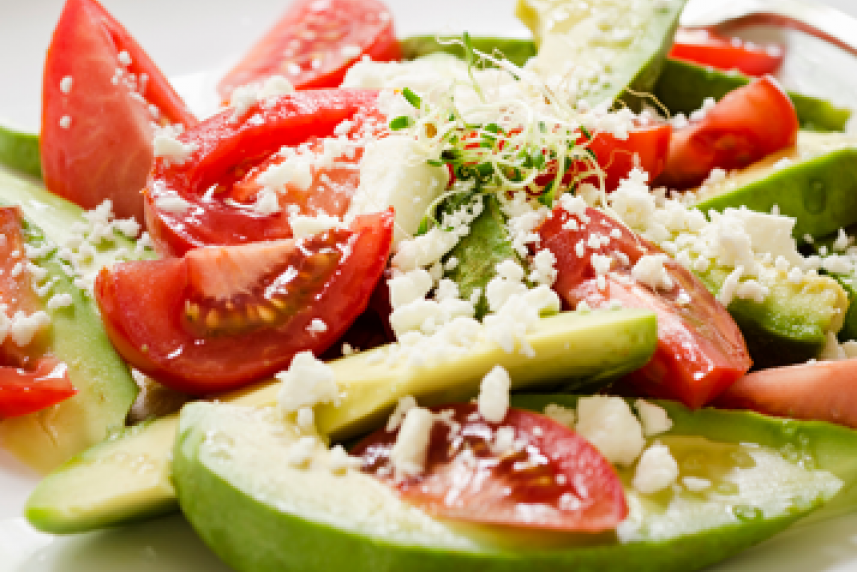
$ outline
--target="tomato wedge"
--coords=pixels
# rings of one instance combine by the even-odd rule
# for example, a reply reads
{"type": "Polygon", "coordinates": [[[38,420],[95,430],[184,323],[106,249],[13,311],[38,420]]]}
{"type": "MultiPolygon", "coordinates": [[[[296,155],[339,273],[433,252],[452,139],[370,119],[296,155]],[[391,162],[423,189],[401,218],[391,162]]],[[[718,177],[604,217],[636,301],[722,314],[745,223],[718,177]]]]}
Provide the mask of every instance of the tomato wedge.
{"type": "Polygon", "coordinates": [[[666,167],[655,183],[677,189],[685,189],[701,184],[715,167],[729,170],[745,167],[767,155],[795,144],[799,125],[798,119],[792,102],[773,77],[766,76],[727,94],[699,121],[674,131],[670,144],[666,167]]]}
{"type": "Polygon", "coordinates": [[[189,128],[196,120],[153,62],[127,31],[95,0],[67,0],[48,50],[44,73],[40,149],[44,181],[49,190],[87,209],[94,208],[106,199],[112,200],[114,212],[118,217],[134,217],[139,221],[143,220],[142,190],[153,161],[153,122],[163,125],[177,123],[189,128]]]}
{"type": "MultiPolygon", "coordinates": [[[[67,374],[67,366],[55,357],[45,353],[38,335],[23,347],[18,346],[6,330],[8,326],[5,320],[0,320],[4,325],[0,327],[0,369],[0,418],[28,414],[45,408],[73,396],[76,392],[67,374]]],[[[0,207],[0,299],[3,314],[6,319],[20,311],[29,316],[39,309],[42,305],[33,289],[32,277],[26,266],[24,239],[22,233],[22,213],[18,207],[0,207]]]]}
{"type": "Polygon", "coordinates": [[[710,402],[750,368],[751,362],[742,334],[730,315],[697,278],[651,243],[633,233],[624,226],[595,209],[587,208],[584,217],[570,214],[559,204],[539,230],[542,247],[556,255],[558,275],[554,288],[567,305],[572,308],[582,301],[592,308],[603,308],[617,302],[626,307],[646,308],[656,312],[658,319],[658,346],[651,362],[626,379],[635,389],[649,396],[679,400],[689,407],[697,408],[710,402]],[[655,289],[634,279],[632,268],[646,255],[662,257],[662,265],[669,278],[670,286],[655,289]],[[595,255],[610,257],[611,269],[600,284],[592,260],[595,255]],[[606,246],[602,240],[593,248],[589,241],[593,234],[610,238],[606,246]],[[572,217],[577,226],[567,224],[572,217]]]}
{"type": "Polygon", "coordinates": [[[161,254],[180,256],[190,249],[202,246],[240,244],[254,241],[284,239],[292,236],[287,205],[297,205],[302,214],[342,216],[360,180],[356,167],[361,156],[361,135],[386,131],[386,125],[374,107],[378,92],[361,90],[318,90],[292,94],[273,100],[257,102],[237,118],[234,110],[228,109],[180,135],[179,140],[195,148],[186,161],[179,163],[160,158],[156,160],[144,194],[147,227],[161,254]],[[334,135],[334,130],[346,120],[352,121],[350,143],[352,150],[329,166],[312,165],[312,180],[304,186],[287,185],[285,191],[278,193],[279,211],[261,213],[251,208],[261,186],[257,180],[268,167],[288,161],[288,155],[280,151],[285,147],[291,155],[311,156],[327,144],[321,139],[334,135]],[[169,197],[178,198],[185,207],[178,210],[169,204],[169,197]]]}
{"type": "Polygon", "coordinates": [[[613,530],[628,514],[622,485],[612,465],[586,440],[558,422],[536,413],[510,408],[501,424],[488,423],[482,419],[475,404],[458,404],[432,409],[438,419],[432,429],[424,472],[416,477],[397,478],[390,461],[390,452],[398,435],[398,430],[389,432],[383,429],[365,438],[351,453],[363,459],[363,470],[390,484],[405,499],[431,514],[444,518],[524,528],[546,529],[592,533],[613,530]],[[498,448],[497,430],[502,427],[512,429],[514,438],[509,447],[498,448]]]}
{"type": "Polygon", "coordinates": [[[668,57],[712,67],[726,71],[737,70],[747,75],[758,76],[775,73],[782,64],[785,54],[783,46],[776,44],[760,45],[744,41],[736,37],[726,38],[707,28],[679,28],[668,57]]]}
{"type": "Polygon", "coordinates": [[[101,270],[96,281],[96,297],[111,341],[130,364],[170,387],[190,394],[203,394],[234,388],[286,368],[295,354],[309,349],[318,355],[332,345],[364,310],[387,262],[392,240],[393,215],[390,211],[356,218],[350,229],[338,228],[299,240],[290,239],[224,247],[197,248],[184,257],[124,263],[101,270]]]}
{"type": "Polygon", "coordinates": [[[739,379],[714,402],[714,406],[730,409],[748,409],[769,415],[808,420],[817,420],[840,424],[857,430],[857,358],[838,361],[829,361],[772,368],[753,372],[739,379]]]}
{"type": "Polygon", "coordinates": [[[281,18],[219,83],[218,90],[223,100],[229,100],[234,89],[276,75],[283,75],[298,89],[339,87],[348,68],[366,54],[374,61],[398,61],[401,57],[401,51],[394,32],[391,14],[383,3],[375,0],[295,0],[281,18]]]}
{"type": "MultiPolygon", "coordinates": [[[[605,190],[610,193],[617,188],[621,180],[627,177],[631,170],[636,167],[648,173],[651,181],[661,174],[666,164],[672,131],[671,125],[664,123],[655,123],[649,125],[639,126],[630,131],[627,138],[621,139],[607,132],[601,132],[594,135],[588,145],[599,165],[605,172],[605,190]]],[[[567,185],[572,183],[577,175],[587,169],[587,165],[581,162],[572,165],[568,172],[563,178],[563,184],[567,185]]],[[[536,178],[535,184],[542,187],[555,180],[556,164],[549,166],[548,172],[536,178]]],[[[598,185],[598,178],[593,176],[585,178],[582,182],[598,185]]]]}
{"type": "Polygon", "coordinates": [[[52,356],[45,356],[34,361],[31,370],[7,366],[0,367],[0,418],[24,415],[36,412],[63,401],[77,394],[68,376],[67,365],[52,356]]]}

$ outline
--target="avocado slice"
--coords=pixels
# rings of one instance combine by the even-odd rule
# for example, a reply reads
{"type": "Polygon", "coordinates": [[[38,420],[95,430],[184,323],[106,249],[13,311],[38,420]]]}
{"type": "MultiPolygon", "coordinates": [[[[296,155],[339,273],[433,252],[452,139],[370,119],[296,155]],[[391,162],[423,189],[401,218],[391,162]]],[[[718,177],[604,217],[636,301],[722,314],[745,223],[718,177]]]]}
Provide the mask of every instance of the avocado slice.
{"type": "MultiPolygon", "coordinates": [[[[515,65],[522,66],[531,58],[536,55],[536,48],[533,40],[510,38],[488,37],[471,37],[470,41],[473,48],[482,52],[490,54],[498,53],[515,65]]],[[[455,56],[460,59],[465,59],[466,55],[463,46],[455,41],[460,41],[460,37],[441,37],[424,35],[408,37],[400,41],[403,60],[411,60],[436,53],[445,53],[455,56]]]]}
{"type": "MultiPolygon", "coordinates": [[[[537,329],[526,336],[536,355],[530,359],[519,352],[507,353],[493,344],[478,341],[467,353],[451,353],[449,359],[430,360],[420,366],[404,361],[389,364],[384,356],[390,353],[389,346],[363,352],[330,362],[343,395],[340,407],[319,406],[314,413],[320,431],[336,440],[348,439],[374,429],[393,409],[400,398],[412,394],[425,404],[467,400],[477,394],[481,378],[498,363],[510,372],[516,388],[570,386],[599,382],[603,385],[647,363],[657,345],[656,315],[645,311],[626,309],[586,313],[569,312],[543,318],[537,329]]],[[[25,512],[31,523],[40,530],[56,533],[83,532],[169,511],[175,507],[168,466],[178,416],[172,415],[98,445],[63,466],[40,483],[29,498],[25,512]],[[141,473],[132,460],[145,457],[147,470],[141,473]]],[[[280,384],[271,382],[220,397],[220,400],[248,406],[266,406],[276,403],[280,384]]]]}
{"type": "MultiPolygon", "coordinates": [[[[828,332],[838,332],[848,308],[848,295],[836,280],[827,276],[804,276],[799,283],[791,282],[783,272],[771,271],[775,274],[759,277],[760,282],[770,290],[768,295],[761,303],[750,299],[735,299],[726,307],[743,334],[755,368],[764,368],[803,362],[818,356],[826,342],[828,332]]],[[[706,272],[694,272],[712,293],[718,293],[732,269],[711,266],[706,272]]]]}
{"type": "MultiPolygon", "coordinates": [[[[752,78],[736,72],[723,72],[716,69],[674,59],[667,58],[652,93],[671,113],[682,113],[689,114],[702,107],[705,98],[710,97],[719,100],[730,91],[748,84],[752,78]]],[[[791,91],[787,92],[792,101],[802,128],[809,130],[823,132],[830,131],[839,132],[844,131],[851,114],[850,110],[837,107],[827,101],[791,91]]]]}
{"type": "Polygon", "coordinates": [[[794,236],[800,241],[806,235],[819,238],[835,233],[841,228],[857,223],[857,139],[841,134],[800,131],[796,146],[773,154],[747,168],[729,173],[724,180],[706,184],[699,188],[696,207],[706,213],[710,210],[722,211],[726,208],[744,206],[757,212],[770,212],[776,206],[781,214],[796,218],[794,236]]]}
{"type": "MultiPolygon", "coordinates": [[[[79,392],[71,398],[51,408],[29,415],[5,419],[0,422],[0,441],[3,447],[40,472],[50,471],[76,454],[102,440],[112,431],[122,428],[127,414],[139,390],[124,362],[115,351],[106,334],[93,299],[73,283],[54,253],[38,260],[38,264],[49,272],[46,280],[55,281],[52,294],[70,294],[74,303],[70,306],[45,310],[50,315],[52,324],[48,342],[50,351],[68,364],[70,380],[79,392]]],[[[25,238],[31,246],[39,248],[46,242],[57,245],[56,239],[68,234],[74,223],[84,221],[79,208],[49,193],[38,185],[0,172],[0,203],[20,205],[28,222],[25,226],[25,238]]],[[[131,246],[131,241],[117,236],[117,242],[131,246]]],[[[105,251],[102,256],[109,257],[110,253],[105,251]]]]}
{"type": "Polygon", "coordinates": [[[627,2],[619,0],[593,0],[589,2],[580,2],[573,0],[518,0],[515,13],[523,23],[531,29],[539,52],[527,66],[540,73],[551,83],[553,78],[559,79],[574,91],[576,96],[592,105],[608,102],[612,103],[621,97],[627,104],[639,107],[638,94],[647,94],[652,91],[672,42],[686,0],[672,0],[668,2],[627,2]]]}
{"type": "MultiPolygon", "coordinates": [[[[755,430],[743,433],[743,442],[718,442],[709,438],[705,427],[691,437],[681,436],[681,420],[674,432],[657,438],[671,449],[684,475],[704,476],[713,482],[713,490],[697,493],[680,488],[643,496],[628,485],[633,471],[620,470],[631,514],[614,533],[596,535],[532,532],[435,519],[403,502],[391,489],[358,470],[338,476],[325,467],[327,449],[317,446],[309,468],[293,468],[283,461],[289,446],[300,434],[274,410],[258,410],[196,402],[184,409],[172,463],[179,504],[193,527],[220,558],[238,571],[299,570],[478,570],[637,570],[641,571],[694,570],[709,565],[773,535],[835,495],[843,483],[826,470],[807,468],[783,455],[778,448],[753,445],[755,434],[766,432],[766,420],[758,419],[755,430]]],[[[551,397],[541,397],[541,404],[553,402],[551,397]]]]}
{"type": "Polygon", "coordinates": [[[39,178],[41,177],[41,169],[39,143],[39,137],[35,134],[22,132],[0,125],[0,166],[4,166],[19,172],[39,178]]]}

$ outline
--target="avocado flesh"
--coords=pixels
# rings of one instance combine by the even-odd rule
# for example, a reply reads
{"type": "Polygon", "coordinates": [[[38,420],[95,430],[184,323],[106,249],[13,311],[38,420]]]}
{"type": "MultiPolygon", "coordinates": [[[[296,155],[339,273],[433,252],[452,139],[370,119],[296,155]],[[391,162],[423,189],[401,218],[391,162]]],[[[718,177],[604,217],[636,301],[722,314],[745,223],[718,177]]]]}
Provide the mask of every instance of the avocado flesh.
{"type": "Polygon", "coordinates": [[[517,0],[516,15],[532,32],[539,52],[528,66],[548,77],[565,75],[577,66],[592,64],[598,71],[574,89],[576,96],[594,105],[604,102],[613,102],[620,98],[630,105],[639,107],[639,101],[636,94],[647,94],[651,92],[660,74],[686,1],[678,0],[658,4],[645,2],[629,3],[619,0],[601,0],[590,2],[579,2],[572,0],[517,0]]]}
{"type": "MultiPolygon", "coordinates": [[[[511,374],[515,388],[564,386],[577,387],[583,384],[605,384],[647,363],[657,344],[656,315],[645,311],[625,309],[586,313],[563,313],[542,319],[537,329],[526,336],[536,355],[530,359],[517,351],[510,353],[481,340],[466,352],[450,354],[450,359],[432,359],[420,367],[405,361],[389,363],[383,356],[390,348],[378,348],[330,362],[343,395],[339,408],[323,404],[314,410],[319,431],[339,441],[373,430],[392,410],[400,398],[411,394],[426,404],[464,401],[476,395],[481,378],[497,364],[503,365],[511,374]]],[[[175,507],[168,466],[178,416],[172,414],[88,450],[43,480],[28,499],[26,515],[35,528],[52,533],[82,532],[115,525],[171,510],[175,507]],[[152,469],[140,474],[127,459],[144,455],[152,469]]],[[[253,407],[276,404],[280,384],[268,382],[237,392],[220,396],[220,400],[253,407]]]]}
{"type": "MultiPolygon", "coordinates": [[[[238,571],[299,570],[456,570],[690,570],[707,566],[777,533],[836,494],[842,482],[828,471],[808,469],[783,457],[778,449],[752,446],[754,433],[768,430],[764,418],[738,442],[717,443],[707,438],[705,429],[691,437],[682,436],[680,421],[673,433],[657,438],[672,449],[683,474],[712,479],[713,489],[700,493],[668,490],[654,495],[642,495],[628,486],[633,471],[620,470],[630,509],[629,518],[613,533],[594,535],[526,531],[434,519],[404,503],[392,490],[357,470],[335,476],[325,466],[327,450],[317,447],[309,469],[289,467],[284,457],[300,433],[274,410],[258,410],[197,402],[184,409],[174,453],[173,470],[180,505],[190,523],[218,556],[238,571]]],[[[534,399],[540,405],[558,401],[549,395],[534,399]]]]}
{"type": "MultiPolygon", "coordinates": [[[[689,114],[702,107],[704,100],[709,97],[719,100],[729,92],[748,84],[752,78],[736,72],[725,72],[696,64],[668,58],[652,92],[659,102],[672,113],[682,113],[689,114]]],[[[851,114],[850,110],[836,107],[827,101],[789,91],[788,94],[792,101],[802,128],[815,131],[844,131],[851,114]]]]}
{"type": "MultiPolygon", "coordinates": [[[[445,37],[427,36],[412,36],[400,41],[403,60],[412,60],[436,53],[445,53],[455,56],[460,59],[465,59],[466,55],[460,37],[451,36],[445,37]]],[[[470,37],[471,46],[476,50],[492,55],[500,54],[515,65],[522,66],[532,57],[536,55],[536,48],[532,40],[511,38],[485,37],[470,37]]]]}
{"type": "MultiPolygon", "coordinates": [[[[71,306],[52,310],[43,308],[52,317],[48,343],[49,351],[68,364],[69,376],[78,393],[60,404],[33,414],[5,419],[0,422],[0,441],[3,447],[27,464],[41,472],[48,472],[78,453],[102,440],[112,431],[123,427],[127,413],[137,394],[138,388],[124,362],[115,351],[107,336],[93,300],[76,286],[62,269],[55,254],[38,261],[39,265],[48,270],[47,280],[57,280],[50,295],[68,293],[74,302],[71,306]]],[[[48,193],[40,186],[0,172],[0,204],[20,205],[27,220],[25,238],[29,244],[38,247],[47,239],[56,244],[58,238],[67,237],[71,224],[84,220],[78,207],[48,193]]]]}
{"type": "Polygon", "coordinates": [[[724,181],[704,185],[698,191],[698,201],[695,206],[706,213],[710,210],[722,211],[726,208],[744,206],[757,212],[770,212],[776,206],[781,214],[796,218],[793,236],[800,241],[806,235],[819,238],[836,233],[839,229],[857,223],[857,139],[842,134],[828,133],[816,133],[801,131],[795,146],[773,154],[747,168],[730,173],[724,181]],[[787,165],[775,166],[785,159],[789,160],[787,165]]]}
{"type": "Polygon", "coordinates": [[[0,166],[4,166],[16,171],[39,178],[41,177],[41,166],[40,161],[39,138],[36,134],[22,132],[6,127],[0,126],[0,166]]]}
{"type": "MultiPolygon", "coordinates": [[[[818,356],[826,342],[828,332],[838,332],[848,309],[848,294],[833,278],[825,276],[805,276],[800,283],[792,283],[782,271],[772,279],[769,275],[758,278],[770,291],[762,303],[749,299],[735,299],[726,307],[741,330],[744,337],[755,368],[773,367],[803,362],[818,356]]],[[[705,272],[695,273],[711,292],[718,293],[732,269],[721,267],[713,267],[705,272]]]]}

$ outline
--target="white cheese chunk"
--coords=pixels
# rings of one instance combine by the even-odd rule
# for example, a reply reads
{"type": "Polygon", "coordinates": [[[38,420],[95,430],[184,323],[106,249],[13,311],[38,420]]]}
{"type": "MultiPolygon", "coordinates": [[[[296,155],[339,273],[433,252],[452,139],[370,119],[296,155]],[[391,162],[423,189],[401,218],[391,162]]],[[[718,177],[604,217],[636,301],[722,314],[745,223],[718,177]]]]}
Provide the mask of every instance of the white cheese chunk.
{"type": "Polygon", "coordinates": [[[409,410],[403,420],[395,443],[390,451],[390,460],[394,469],[398,474],[406,476],[415,476],[421,474],[424,470],[434,422],[434,416],[431,411],[423,408],[415,407],[409,410]]]}
{"type": "Polygon", "coordinates": [[[637,459],[645,445],[642,428],[639,422],[624,399],[617,397],[596,395],[581,398],[578,403],[578,420],[575,430],[596,447],[606,459],[612,463],[629,466],[637,459]]]}
{"type": "Polygon", "coordinates": [[[659,443],[655,443],[643,452],[637,465],[632,483],[635,489],[644,494],[652,494],[660,491],[675,483],[679,473],[678,464],[667,447],[659,443]]]}
{"type": "Polygon", "coordinates": [[[480,392],[478,398],[478,411],[485,420],[491,423],[501,423],[506,416],[510,402],[509,392],[511,388],[511,380],[507,371],[502,366],[495,366],[483,379],[480,386],[480,392]]]}
{"type": "Polygon", "coordinates": [[[651,437],[668,431],[672,428],[673,424],[665,409],[655,404],[649,402],[642,399],[635,400],[634,406],[639,416],[645,437],[651,437]]]}
{"type": "Polygon", "coordinates": [[[335,380],[334,372],[328,365],[314,357],[310,351],[297,353],[288,370],[279,373],[275,376],[282,383],[278,396],[279,408],[285,413],[293,413],[304,407],[312,407],[321,403],[332,403],[337,404],[339,400],[339,390],[335,380]]]}

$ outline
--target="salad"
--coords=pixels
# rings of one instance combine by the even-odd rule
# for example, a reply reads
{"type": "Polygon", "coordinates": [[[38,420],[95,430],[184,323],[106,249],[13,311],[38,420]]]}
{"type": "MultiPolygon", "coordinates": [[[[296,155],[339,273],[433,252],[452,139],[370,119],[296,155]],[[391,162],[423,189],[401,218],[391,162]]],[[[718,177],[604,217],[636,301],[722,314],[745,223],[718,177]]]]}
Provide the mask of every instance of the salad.
{"type": "MultiPolygon", "coordinates": [[[[744,377],[751,361],[768,366],[851,355],[852,347],[835,339],[847,322],[848,292],[833,276],[848,272],[848,224],[813,207],[799,218],[803,250],[790,238],[795,221],[779,216],[779,203],[740,210],[728,202],[784,172],[812,170],[818,161],[848,161],[848,143],[842,138],[797,134],[798,123],[821,122],[820,114],[797,115],[775,82],[762,78],[684,119],[663,123],[657,109],[612,112],[582,100],[611,101],[622,93],[624,66],[645,68],[661,48],[613,65],[614,77],[550,73],[565,40],[529,17],[542,46],[535,64],[525,69],[467,35],[429,51],[458,48],[463,59],[434,54],[412,64],[356,63],[344,77],[348,91],[293,93],[293,83],[277,76],[253,87],[232,89],[228,110],[200,126],[116,21],[85,3],[78,13],[103,19],[119,46],[110,81],[148,94],[146,125],[136,127],[137,145],[153,145],[155,168],[146,181],[145,204],[114,200],[118,223],[103,204],[101,171],[89,164],[70,172],[51,147],[78,149],[82,142],[64,140],[89,113],[73,115],[60,106],[46,107],[42,167],[48,186],[91,209],[79,225],[7,234],[10,261],[25,249],[40,283],[49,275],[55,348],[45,358],[93,351],[82,338],[67,347],[58,314],[68,307],[82,315],[95,299],[112,343],[130,364],[178,391],[197,395],[232,389],[274,373],[282,383],[238,396],[237,403],[277,406],[257,416],[237,407],[199,404],[187,407],[173,469],[180,501],[203,536],[216,534],[195,499],[221,497],[217,488],[188,493],[217,461],[236,468],[223,479],[263,504],[271,490],[245,470],[270,454],[260,443],[285,439],[289,469],[275,487],[307,491],[335,475],[347,475],[340,502],[365,494],[389,509],[391,521],[367,522],[367,535],[392,544],[380,553],[412,559],[475,552],[494,564],[533,541],[545,551],[539,558],[598,563],[634,557],[634,546],[674,541],[651,532],[647,506],[665,489],[707,511],[706,490],[735,498],[726,521],[700,519],[705,532],[742,524],[735,546],[754,541],[836,493],[850,473],[830,443],[849,440],[844,428],[797,423],[800,440],[765,441],[776,420],[691,410],[714,401],[782,414],[796,405],[764,402],[770,369],[744,377]],[[598,491],[599,519],[560,494],[581,469],[553,473],[559,522],[495,502],[480,489],[457,514],[438,496],[405,494],[429,469],[424,456],[437,445],[417,445],[440,422],[455,434],[482,435],[493,454],[516,452],[528,464],[560,442],[604,473],[584,488],[598,491]],[[707,128],[754,123],[744,96],[775,116],[736,153],[708,156],[691,146],[707,128]],[[685,406],[611,398],[515,397],[514,406],[548,413],[548,418],[509,408],[508,390],[562,381],[566,392],[591,393],[624,376],[619,391],[683,402],[685,406]],[[705,462],[700,475],[686,473],[699,443],[681,441],[683,432],[729,443],[722,453],[745,480],[718,482],[705,462]],[[378,337],[349,326],[365,308],[382,307],[397,344],[367,351],[378,337]],[[607,556],[598,548],[555,552],[558,544],[584,531],[620,536],[607,556]],[[152,259],[147,243],[127,241],[143,211],[150,242],[169,259],[120,263],[98,272],[101,256],[152,259]],[[775,473],[791,504],[779,507],[755,488],[775,473]],[[324,435],[339,441],[378,429],[388,427],[350,450],[322,445],[324,435]],[[771,161],[764,176],[745,179],[725,173],[761,160],[771,161]],[[701,190],[678,196],[650,190],[653,179],[674,188],[703,184],[701,190]],[[442,520],[416,516],[389,491],[395,489],[442,520]],[[326,365],[302,351],[330,349],[346,357],[326,365]],[[608,415],[631,432],[598,438],[608,415]],[[425,409],[420,407],[477,396],[476,406],[425,409]],[[108,245],[82,255],[79,246],[101,239],[108,245]],[[364,396],[398,387],[379,404],[364,396]],[[747,435],[758,436],[757,450],[742,450],[747,435]],[[387,528],[391,525],[413,527],[413,537],[387,528]],[[717,209],[707,221],[694,204],[717,209]],[[729,437],[719,423],[747,430],[729,437]],[[305,192],[323,184],[331,191],[322,196],[305,192]],[[317,464],[332,467],[323,477],[310,471],[317,464]],[[738,378],[749,390],[728,392],[738,378]],[[497,505],[478,515],[469,507],[497,505]],[[753,333],[763,327],[776,343],[753,333]],[[566,430],[569,423],[593,445],[566,430]],[[69,185],[84,176],[90,187],[69,185]]],[[[124,459],[159,431],[171,438],[176,429],[165,416],[98,446],[45,481],[31,503],[30,519],[58,532],[80,531],[171,508],[170,484],[147,506],[102,506],[84,518],[62,516],[78,471],[124,459]]],[[[372,21],[378,42],[352,37],[338,52],[356,58],[355,45],[370,45],[375,60],[397,60],[389,19],[383,6],[372,21]]],[[[70,96],[84,71],[68,72],[67,52],[53,53],[58,72],[48,66],[46,89],[70,96]]],[[[8,325],[14,340],[48,326],[28,307],[8,325]]],[[[833,404],[802,399],[810,408],[798,415],[848,424],[833,404]]],[[[16,426],[14,409],[5,423],[5,442],[20,453],[27,446],[26,423],[16,426]]],[[[678,8],[667,3],[632,16],[663,18],[662,32],[667,38],[678,8]]],[[[458,453],[440,461],[430,454],[439,486],[461,466],[458,453]]],[[[45,375],[37,361],[36,376],[72,379],[54,399],[91,390],[55,368],[45,375]]],[[[848,368],[848,360],[814,367],[835,383],[848,368]]],[[[247,503],[235,502],[236,522],[265,522],[247,503]]],[[[55,198],[38,198],[62,216],[81,216],[55,198]]],[[[291,511],[352,531],[354,523],[291,511]]],[[[311,66],[307,85],[328,73],[324,62],[311,66]]],[[[215,549],[253,542],[240,531],[215,549]]],[[[155,458],[131,471],[140,474],[161,471],[155,458]]],[[[134,391],[110,395],[120,412],[134,391]]],[[[655,549],[651,565],[677,565],[655,549]]],[[[232,554],[233,564],[253,568],[246,556],[232,554]]],[[[620,45],[628,31],[616,29],[609,40],[620,45]]],[[[116,145],[136,145],[128,136],[116,145]]]]}

